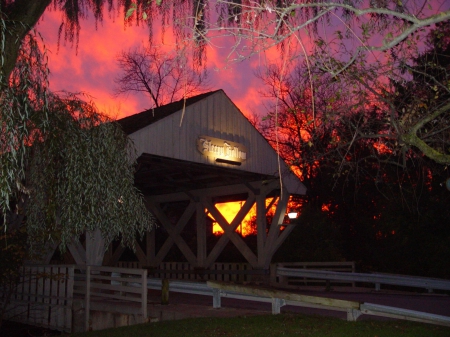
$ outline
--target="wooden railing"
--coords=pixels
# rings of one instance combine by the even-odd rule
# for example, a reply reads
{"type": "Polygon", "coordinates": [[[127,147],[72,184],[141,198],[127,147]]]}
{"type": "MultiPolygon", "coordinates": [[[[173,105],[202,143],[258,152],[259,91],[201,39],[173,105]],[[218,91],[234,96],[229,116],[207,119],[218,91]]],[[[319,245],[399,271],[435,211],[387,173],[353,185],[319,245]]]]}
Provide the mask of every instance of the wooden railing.
{"type": "Polygon", "coordinates": [[[96,310],[110,312],[120,312],[119,305],[127,308],[127,313],[135,314],[140,316],[139,322],[145,322],[147,318],[147,269],[132,269],[111,267],[89,266],[76,266],[76,271],[80,271],[75,274],[74,293],[84,297],[85,313],[85,327],[87,332],[89,330],[90,314],[90,310],[96,310]],[[137,304],[135,311],[132,310],[134,306],[129,304],[137,304]]]}
{"type": "Polygon", "coordinates": [[[355,273],[355,263],[351,261],[347,262],[303,262],[281,263],[277,263],[271,266],[271,284],[280,287],[289,289],[289,288],[293,289],[302,286],[350,286],[355,287],[355,282],[347,280],[326,280],[319,278],[310,278],[291,275],[281,275],[277,271],[281,269],[310,270],[317,270],[352,273],[355,273]]]}
{"type": "Polygon", "coordinates": [[[18,285],[16,290],[11,295],[10,303],[5,313],[4,319],[66,332],[71,332],[72,324],[72,310],[73,292],[74,266],[68,265],[41,265],[37,266],[24,266],[21,271],[18,285]]]}
{"type": "Polygon", "coordinates": [[[434,290],[439,290],[450,291],[450,280],[400,275],[382,274],[345,273],[341,272],[317,270],[311,270],[287,268],[277,268],[277,275],[285,277],[319,279],[336,282],[353,282],[375,284],[375,289],[380,290],[381,283],[401,287],[420,288],[427,289],[430,293],[434,290]]]}
{"type": "Polygon", "coordinates": [[[144,268],[148,270],[148,276],[153,278],[198,281],[204,281],[208,280],[243,283],[244,282],[251,282],[254,276],[262,273],[262,271],[253,269],[249,263],[216,263],[211,266],[211,268],[205,269],[196,268],[186,262],[162,262],[157,268],[147,267],[138,262],[120,262],[116,265],[121,268],[144,268]]]}
{"type": "Polygon", "coordinates": [[[393,307],[370,303],[362,303],[358,302],[319,296],[308,296],[296,293],[291,293],[274,289],[263,288],[245,285],[229,284],[221,282],[208,281],[206,286],[212,289],[213,294],[213,308],[221,308],[221,297],[233,298],[245,300],[264,302],[272,302],[272,314],[279,314],[282,306],[289,305],[340,311],[347,311],[347,321],[356,321],[362,314],[415,321],[446,326],[450,326],[450,317],[396,307],[393,307]]]}

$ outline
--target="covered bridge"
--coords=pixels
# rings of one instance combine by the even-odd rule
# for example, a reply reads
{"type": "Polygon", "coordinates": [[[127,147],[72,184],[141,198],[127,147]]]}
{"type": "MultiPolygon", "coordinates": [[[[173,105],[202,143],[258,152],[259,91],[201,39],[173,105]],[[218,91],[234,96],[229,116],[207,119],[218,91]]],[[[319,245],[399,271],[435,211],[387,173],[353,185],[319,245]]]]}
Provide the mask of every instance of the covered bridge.
{"type": "MultiPolygon", "coordinates": [[[[274,254],[292,230],[293,225],[281,228],[290,194],[305,195],[306,188],[296,176],[292,173],[265,139],[246,118],[221,89],[152,109],[124,118],[118,121],[135,145],[138,165],[135,177],[135,182],[144,195],[147,206],[159,221],[160,227],[148,233],[144,241],[136,245],[136,256],[143,267],[158,268],[162,262],[171,258],[168,254],[175,245],[179,256],[193,268],[207,270],[219,257],[227,245],[233,244],[254,270],[267,270],[274,254]],[[256,203],[256,246],[250,248],[236,229],[256,203]],[[219,202],[241,201],[242,206],[230,224],[215,205],[219,202]],[[213,247],[208,240],[211,234],[211,220],[216,221],[222,228],[224,233],[215,239],[213,247]],[[267,224],[266,213],[274,205],[276,210],[271,224],[267,224]],[[268,197],[272,202],[266,204],[268,197]]],[[[68,248],[76,256],[85,247],[82,260],[87,264],[103,260],[104,265],[116,265],[125,250],[119,244],[108,250],[104,257],[99,244],[87,237],[85,245],[78,244],[68,248]]]]}

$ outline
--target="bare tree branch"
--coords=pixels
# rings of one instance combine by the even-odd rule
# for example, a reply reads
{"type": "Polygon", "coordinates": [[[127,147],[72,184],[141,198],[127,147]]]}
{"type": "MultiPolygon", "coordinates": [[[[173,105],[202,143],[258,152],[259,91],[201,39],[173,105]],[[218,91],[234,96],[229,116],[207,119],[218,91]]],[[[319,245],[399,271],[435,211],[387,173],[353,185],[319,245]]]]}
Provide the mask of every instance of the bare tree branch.
{"type": "Polygon", "coordinates": [[[115,79],[116,85],[115,95],[134,93],[144,93],[148,95],[151,101],[151,107],[157,107],[194,94],[207,89],[206,73],[203,73],[192,68],[187,65],[187,60],[181,55],[175,55],[171,56],[155,47],[147,47],[126,52],[122,52],[117,59],[118,65],[122,70],[122,74],[115,79]]]}

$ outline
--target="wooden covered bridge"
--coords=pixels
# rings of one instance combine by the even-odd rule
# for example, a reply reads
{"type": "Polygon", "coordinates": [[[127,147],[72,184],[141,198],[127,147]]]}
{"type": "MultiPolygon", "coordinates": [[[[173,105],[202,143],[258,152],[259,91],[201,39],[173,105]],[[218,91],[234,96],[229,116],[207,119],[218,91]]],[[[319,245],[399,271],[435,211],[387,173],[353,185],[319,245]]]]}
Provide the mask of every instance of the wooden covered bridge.
{"type": "MultiPolygon", "coordinates": [[[[176,102],[127,117],[118,121],[135,144],[138,165],[135,177],[137,185],[144,195],[147,206],[160,223],[159,229],[148,232],[144,241],[136,245],[136,254],[140,266],[158,269],[174,245],[178,248],[178,253],[193,270],[209,270],[230,242],[237,248],[253,270],[267,272],[274,254],[292,230],[292,225],[281,230],[279,224],[283,223],[290,195],[304,195],[307,189],[290,170],[264,138],[247,119],[221,89],[176,102]],[[256,203],[257,250],[249,247],[235,230],[256,203]],[[242,201],[242,207],[230,224],[214,204],[229,201],[242,201]],[[211,231],[211,217],[222,227],[224,234],[210,247],[207,243],[211,231]],[[276,210],[271,224],[267,224],[266,215],[268,208],[274,206],[276,210]],[[266,205],[268,197],[273,201],[266,205]]],[[[80,265],[102,265],[116,266],[125,249],[119,245],[112,246],[105,254],[100,233],[86,237],[86,242],[74,241],[69,249],[76,263],[80,265]]]]}

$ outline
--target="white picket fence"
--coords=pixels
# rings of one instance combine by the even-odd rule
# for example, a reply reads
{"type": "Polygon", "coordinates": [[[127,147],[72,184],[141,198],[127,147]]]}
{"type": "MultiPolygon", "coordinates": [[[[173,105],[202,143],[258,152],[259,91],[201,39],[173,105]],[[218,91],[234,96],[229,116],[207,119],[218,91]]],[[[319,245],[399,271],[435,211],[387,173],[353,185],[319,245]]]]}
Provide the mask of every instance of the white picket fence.
{"type": "Polygon", "coordinates": [[[91,309],[107,312],[120,312],[123,308],[124,314],[134,314],[139,322],[144,322],[147,318],[147,269],[129,269],[106,267],[65,265],[39,265],[23,267],[17,289],[12,295],[4,319],[60,331],[73,332],[73,308],[74,298],[82,301],[85,314],[84,325],[86,330],[89,329],[91,309]]]}
{"type": "Polygon", "coordinates": [[[137,316],[136,322],[142,323],[146,321],[147,317],[147,270],[143,269],[139,269],[93,266],[75,266],[76,270],[74,286],[74,294],[81,298],[84,298],[85,318],[85,330],[89,332],[91,319],[90,318],[91,310],[96,310],[106,312],[132,314],[137,316]]]}
{"type": "Polygon", "coordinates": [[[37,266],[25,266],[21,269],[20,278],[16,291],[12,293],[10,303],[5,313],[4,319],[62,331],[71,332],[74,270],[73,266],[63,265],[41,265],[37,266]]]}

